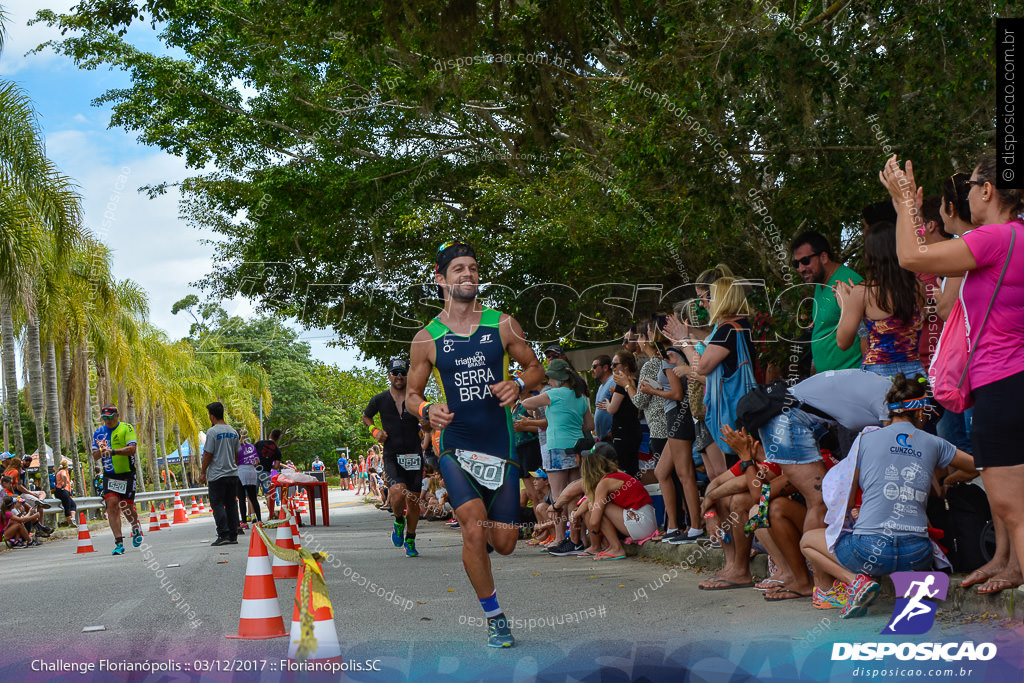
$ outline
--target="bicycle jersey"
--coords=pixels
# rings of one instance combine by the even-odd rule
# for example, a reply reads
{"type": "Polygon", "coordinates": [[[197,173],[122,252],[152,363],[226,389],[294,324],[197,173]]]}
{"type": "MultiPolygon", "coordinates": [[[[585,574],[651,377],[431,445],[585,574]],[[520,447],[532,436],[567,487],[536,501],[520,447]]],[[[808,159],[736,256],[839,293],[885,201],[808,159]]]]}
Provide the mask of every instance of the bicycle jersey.
{"type": "Polygon", "coordinates": [[[479,324],[470,336],[457,335],[437,318],[432,319],[425,328],[434,341],[436,358],[433,371],[443,391],[448,408],[454,415],[453,421],[440,433],[438,455],[456,448],[476,451],[505,459],[514,458],[514,436],[511,413],[491,392],[490,385],[509,379],[508,368],[509,360],[500,336],[499,324],[501,312],[484,307],[479,324]]]}
{"type": "MultiPolygon", "coordinates": [[[[93,449],[98,450],[104,447],[114,450],[123,449],[130,445],[137,445],[137,438],[135,429],[130,423],[121,422],[111,431],[105,424],[94,431],[93,449]]],[[[135,456],[119,455],[104,455],[101,460],[105,475],[116,475],[134,473],[135,469],[135,456]]]]}

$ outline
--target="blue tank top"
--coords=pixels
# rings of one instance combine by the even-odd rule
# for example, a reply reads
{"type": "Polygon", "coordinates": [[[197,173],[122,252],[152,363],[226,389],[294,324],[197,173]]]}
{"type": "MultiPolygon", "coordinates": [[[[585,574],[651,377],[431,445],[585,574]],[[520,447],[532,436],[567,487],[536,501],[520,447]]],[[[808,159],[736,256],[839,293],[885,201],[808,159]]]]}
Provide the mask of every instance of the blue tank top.
{"type": "Polygon", "coordinates": [[[489,385],[508,379],[508,357],[500,336],[499,324],[501,312],[484,307],[478,328],[468,337],[455,334],[436,317],[425,326],[435,345],[434,374],[443,391],[448,408],[454,415],[453,422],[440,433],[440,454],[456,448],[471,450],[506,459],[512,458],[515,449],[511,413],[508,407],[501,407],[500,402],[490,391],[489,385]]]}

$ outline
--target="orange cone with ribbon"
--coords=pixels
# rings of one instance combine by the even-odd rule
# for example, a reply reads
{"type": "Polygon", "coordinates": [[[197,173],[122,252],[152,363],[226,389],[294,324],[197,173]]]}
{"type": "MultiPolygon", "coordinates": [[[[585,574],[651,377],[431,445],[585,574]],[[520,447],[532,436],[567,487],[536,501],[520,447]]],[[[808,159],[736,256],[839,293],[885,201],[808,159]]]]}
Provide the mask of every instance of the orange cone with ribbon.
{"type": "Polygon", "coordinates": [[[175,491],[174,508],[174,512],[172,524],[176,525],[188,522],[185,510],[178,491],[175,491]]]}
{"type": "MultiPolygon", "coordinates": [[[[305,656],[304,661],[343,661],[341,650],[333,615],[333,609],[328,599],[328,604],[315,608],[311,604],[305,603],[306,610],[313,615],[313,635],[316,640],[316,650],[305,656]]],[[[293,661],[297,658],[297,654],[301,641],[300,605],[303,605],[302,586],[306,565],[302,562],[296,590],[295,605],[292,618],[288,659],[293,661]]]]}
{"type": "Polygon", "coordinates": [[[199,510],[195,496],[192,496],[192,500],[190,515],[194,516],[199,514],[199,510]]]}
{"type": "Polygon", "coordinates": [[[297,550],[301,548],[300,538],[297,526],[296,525],[296,519],[293,514],[290,518],[290,525],[293,541],[294,546],[297,550]]]}
{"type": "MultiPolygon", "coordinates": [[[[297,578],[299,568],[297,563],[284,560],[276,556],[272,560],[272,574],[275,579],[293,578],[297,578]]],[[[284,523],[277,527],[277,535],[275,541],[275,545],[282,548],[294,551],[295,547],[290,524],[284,523]]],[[[281,507],[280,520],[287,520],[285,508],[281,507]]]]}
{"type": "Polygon", "coordinates": [[[84,513],[80,513],[80,518],[78,528],[78,542],[76,554],[83,554],[95,552],[93,546],[85,515],[84,513]]]}
{"type": "Polygon", "coordinates": [[[164,503],[162,501],[161,505],[160,520],[160,529],[165,529],[170,528],[170,524],[167,517],[166,508],[164,503]]]}
{"type": "Polygon", "coordinates": [[[155,508],[155,504],[151,503],[151,511],[149,532],[154,532],[160,530],[160,524],[157,513],[155,508]]]}
{"type": "Polygon", "coordinates": [[[250,537],[250,546],[239,619],[239,629],[237,634],[225,636],[232,639],[268,639],[288,636],[283,623],[283,616],[278,601],[270,559],[266,546],[259,533],[254,530],[250,537]]]}

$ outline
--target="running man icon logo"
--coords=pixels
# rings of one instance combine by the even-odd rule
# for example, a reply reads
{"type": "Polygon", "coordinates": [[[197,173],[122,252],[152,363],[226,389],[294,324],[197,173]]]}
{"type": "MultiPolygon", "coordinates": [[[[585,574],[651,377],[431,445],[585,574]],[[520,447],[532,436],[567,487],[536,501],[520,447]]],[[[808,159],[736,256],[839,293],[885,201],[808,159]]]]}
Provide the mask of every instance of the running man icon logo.
{"type": "Polygon", "coordinates": [[[937,606],[933,600],[946,600],[949,584],[949,576],[939,572],[897,572],[890,575],[896,590],[897,596],[892,618],[881,633],[886,634],[919,635],[929,631],[934,623],[937,606]]]}

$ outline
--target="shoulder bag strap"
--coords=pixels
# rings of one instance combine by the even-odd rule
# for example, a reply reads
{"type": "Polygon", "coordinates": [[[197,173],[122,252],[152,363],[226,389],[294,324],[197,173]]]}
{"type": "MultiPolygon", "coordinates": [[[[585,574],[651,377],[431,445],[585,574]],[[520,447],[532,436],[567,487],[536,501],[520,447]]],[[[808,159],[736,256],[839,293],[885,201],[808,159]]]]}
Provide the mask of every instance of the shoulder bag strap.
{"type": "MultiPolygon", "coordinates": [[[[1011,238],[1010,245],[1004,266],[1001,272],[986,312],[981,322],[977,336],[969,351],[968,359],[957,386],[959,389],[966,379],[969,367],[985,324],[994,303],[995,299],[1011,260],[1015,241],[1016,230],[1015,227],[1011,229],[1011,238]]],[[[967,340],[970,342],[970,335],[967,340]]]]}

